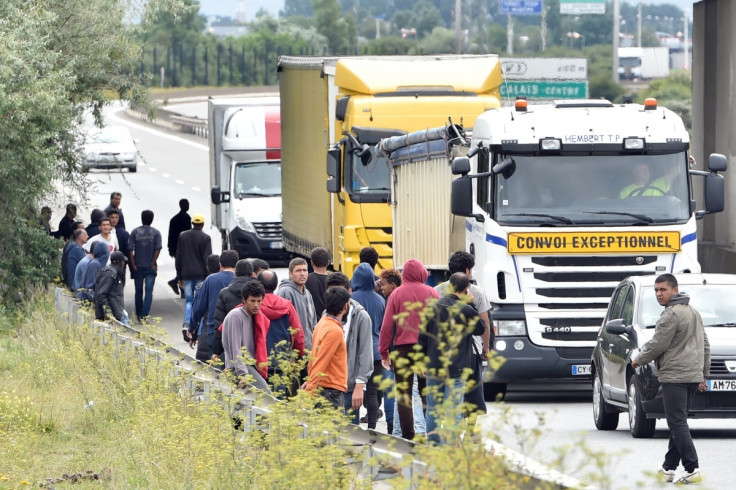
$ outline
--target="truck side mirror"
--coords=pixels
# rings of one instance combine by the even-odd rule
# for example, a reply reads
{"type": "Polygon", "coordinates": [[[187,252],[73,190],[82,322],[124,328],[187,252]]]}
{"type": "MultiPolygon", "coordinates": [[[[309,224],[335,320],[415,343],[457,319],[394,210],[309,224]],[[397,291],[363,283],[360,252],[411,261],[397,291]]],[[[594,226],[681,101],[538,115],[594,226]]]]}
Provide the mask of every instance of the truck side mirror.
{"type": "Polygon", "coordinates": [[[211,200],[213,204],[218,205],[222,203],[226,203],[230,201],[230,192],[221,192],[220,186],[213,186],[211,190],[211,200]]]}
{"type": "Polygon", "coordinates": [[[465,175],[469,173],[471,169],[470,162],[469,158],[465,157],[458,157],[453,160],[451,169],[453,175],[465,175]]]}
{"type": "Polygon", "coordinates": [[[714,153],[709,156],[708,163],[708,169],[712,172],[727,171],[727,158],[725,155],[714,153]]]}
{"type": "Polygon", "coordinates": [[[326,170],[328,177],[326,184],[327,192],[332,193],[338,193],[340,190],[341,177],[340,166],[340,160],[341,152],[340,148],[331,148],[327,153],[326,170]]]}
{"type": "Polygon", "coordinates": [[[516,168],[516,164],[514,159],[510,157],[507,157],[492,168],[493,174],[501,174],[504,178],[508,180],[515,172],[516,168]]]}
{"type": "Polygon", "coordinates": [[[705,210],[707,214],[715,213],[723,211],[725,207],[725,180],[723,176],[717,173],[713,173],[705,177],[705,210]]]}
{"type": "Polygon", "coordinates": [[[484,217],[480,214],[473,214],[472,191],[472,179],[466,175],[452,181],[451,186],[451,213],[458,216],[473,217],[480,222],[484,222],[484,217]]]}

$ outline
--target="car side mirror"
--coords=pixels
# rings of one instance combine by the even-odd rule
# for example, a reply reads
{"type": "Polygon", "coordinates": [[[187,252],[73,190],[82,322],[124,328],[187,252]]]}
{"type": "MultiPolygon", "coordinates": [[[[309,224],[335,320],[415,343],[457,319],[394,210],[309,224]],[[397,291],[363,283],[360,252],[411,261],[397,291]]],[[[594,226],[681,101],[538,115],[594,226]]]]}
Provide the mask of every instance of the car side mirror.
{"type": "Polygon", "coordinates": [[[615,335],[625,335],[636,336],[633,326],[629,325],[625,325],[623,319],[616,319],[606,322],[606,332],[615,335]]]}

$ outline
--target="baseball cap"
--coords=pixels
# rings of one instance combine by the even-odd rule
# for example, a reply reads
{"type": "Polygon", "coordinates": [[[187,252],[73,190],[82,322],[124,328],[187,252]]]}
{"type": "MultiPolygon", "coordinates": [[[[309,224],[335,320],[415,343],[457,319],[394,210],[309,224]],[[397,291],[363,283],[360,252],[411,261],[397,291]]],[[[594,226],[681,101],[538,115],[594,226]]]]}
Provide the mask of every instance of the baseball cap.
{"type": "Polygon", "coordinates": [[[204,215],[200,214],[195,214],[192,219],[192,223],[197,224],[204,224],[205,222],[205,220],[204,215]]]}
{"type": "Polygon", "coordinates": [[[110,256],[110,262],[127,262],[128,260],[127,258],[122,252],[118,251],[114,251],[110,256]]]}

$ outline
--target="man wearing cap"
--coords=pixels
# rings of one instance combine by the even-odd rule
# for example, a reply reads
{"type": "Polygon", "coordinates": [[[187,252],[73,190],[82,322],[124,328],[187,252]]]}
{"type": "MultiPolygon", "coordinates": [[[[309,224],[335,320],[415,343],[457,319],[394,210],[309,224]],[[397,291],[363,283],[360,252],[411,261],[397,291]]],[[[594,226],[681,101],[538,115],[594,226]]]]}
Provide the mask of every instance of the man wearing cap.
{"type": "Polygon", "coordinates": [[[134,229],[130,235],[128,247],[130,251],[130,267],[134,278],[135,294],[135,305],[136,315],[139,320],[145,319],[149,314],[152,302],[152,295],[157,272],[157,262],[162,246],[162,237],[159,231],[151,226],[155,214],[150,210],[144,210],[141,214],[142,225],[134,229]]]}
{"type": "Polygon", "coordinates": [[[207,277],[206,260],[211,253],[211,238],[203,230],[205,220],[203,214],[195,214],[192,219],[193,228],[181,233],[178,240],[175,261],[175,265],[180,288],[185,292],[185,310],[182,333],[184,341],[189,343],[188,329],[191,317],[194,288],[207,277]]]}
{"type": "Polygon", "coordinates": [[[123,307],[124,275],[125,266],[127,259],[122,252],[116,251],[110,255],[110,263],[101,270],[97,276],[95,284],[94,294],[95,314],[96,319],[101,320],[106,320],[108,310],[115,319],[127,325],[128,320],[123,307]]]}

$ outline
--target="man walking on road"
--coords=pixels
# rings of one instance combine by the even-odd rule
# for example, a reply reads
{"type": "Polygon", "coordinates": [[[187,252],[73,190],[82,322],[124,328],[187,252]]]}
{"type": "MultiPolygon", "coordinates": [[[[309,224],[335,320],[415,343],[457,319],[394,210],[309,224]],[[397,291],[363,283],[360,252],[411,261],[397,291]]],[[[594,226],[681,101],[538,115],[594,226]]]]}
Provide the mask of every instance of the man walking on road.
{"type": "MultiPolygon", "coordinates": [[[[412,400],[412,387],[415,374],[413,370],[416,362],[412,355],[417,342],[422,321],[421,314],[429,301],[440,298],[435,289],[424,284],[428,277],[428,272],[419,260],[411,259],[405,263],[403,271],[403,283],[389,296],[379,337],[379,349],[384,369],[392,369],[393,362],[390,358],[390,350],[397,351],[396,359],[399,363],[400,369],[394,368],[395,377],[398,394],[398,412],[402,435],[405,439],[412,440],[415,434],[412,400]]],[[[423,394],[426,383],[426,377],[416,374],[419,392],[422,397],[422,405],[427,405],[423,394]]]]}
{"type": "Polygon", "coordinates": [[[676,278],[670,274],[661,274],[655,281],[655,292],[657,300],[665,308],[657,322],[653,337],[644,346],[638,356],[632,360],[631,365],[635,368],[655,361],[659,380],[662,390],[665,415],[670,431],[669,445],[662,466],[658,471],[659,478],[669,483],[675,480],[675,472],[681,461],[685,469],[676,483],[694,483],[702,481],[699,469],[698,456],[689,429],[687,418],[694,397],[697,391],[707,391],[706,379],[710,373],[710,345],[700,315],[689,303],[689,295],[679,292],[676,278]]]}
{"type": "Polygon", "coordinates": [[[289,264],[289,278],[282,281],[277,292],[278,295],[292,302],[299,316],[305,338],[305,344],[306,348],[311,350],[312,346],[312,336],[317,320],[313,300],[309,291],[305,286],[308,275],[308,270],[306,260],[302,258],[298,257],[291,260],[289,264]]]}
{"type": "MultiPolygon", "coordinates": [[[[181,233],[192,229],[192,219],[188,213],[189,207],[189,202],[186,198],[179,201],[180,212],[173,216],[170,221],[169,226],[167,246],[169,254],[172,258],[175,258],[178,244],[178,240],[181,233]]],[[[179,295],[180,291],[178,283],[179,279],[176,277],[167,282],[175,294],[179,295]]]]}
{"type": "Polygon", "coordinates": [[[131,231],[129,243],[131,271],[134,277],[135,295],[135,309],[138,320],[142,321],[148,317],[152,302],[152,295],[157,272],[157,260],[162,247],[161,233],[151,225],[155,215],[151,210],[144,210],[141,214],[142,225],[131,231]],[[145,287],[145,299],[144,296],[144,285],[145,287]]]}
{"type": "Polygon", "coordinates": [[[195,286],[203,281],[207,277],[206,260],[211,253],[211,238],[203,230],[205,220],[203,214],[195,214],[192,220],[193,228],[180,234],[176,249],[175,265],[179,287],[183,289],[185,294],[185,309],[182,333],[185,342],[189,342],[188,332],[191,316],[193,298],[195,286]]]}

